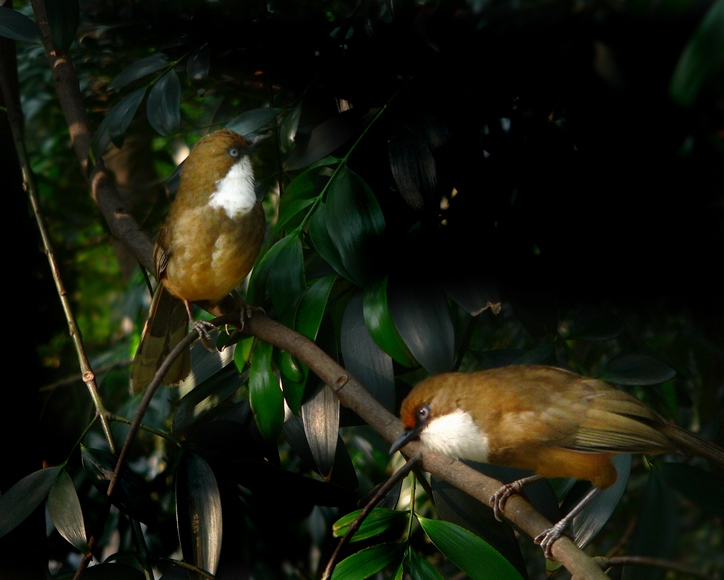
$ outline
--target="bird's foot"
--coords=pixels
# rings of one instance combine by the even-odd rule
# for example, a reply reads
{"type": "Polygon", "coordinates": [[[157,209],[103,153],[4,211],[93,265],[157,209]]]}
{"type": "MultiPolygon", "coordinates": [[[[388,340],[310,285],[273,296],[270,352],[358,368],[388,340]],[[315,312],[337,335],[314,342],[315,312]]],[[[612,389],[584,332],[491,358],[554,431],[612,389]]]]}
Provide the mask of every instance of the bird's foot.
{"type": "Polygon", "coordinates": [[[520,494],[524,486],[523,480],[517,480],[510,483],[506,483],[491,496],[490,501],[496,520],[502,521],[502,512],[507,501],[512,495],[520,494]]]}
{"type": "Polygon", "coordinates": [[[552,527],[539,534],[534,540],[535,544],[540,545],[547,559],[553,559],[552,550],[553,544],[563,535],[568,523],[565,519],[560,521],[552,527]]]}
{"type": "Polygon", "coordinates": [[[213,342],[213,338],[211,335],[211,330],[214,329],[214,325],[208,321],[198,320],[192,324],[192,329],[197,332],[202,343],[206,349],[212,352],[216,352],[216,347],[213,342]]]}
{"type": "Polygon", "coordinates": [[[255,307],[248,304],[242,301],[241,308],[241,324],[240,331],[244,331],[245,321],[251,319],[254,310],[259,310],[262,314],[266,314],[265,310],[260,307],[255,307]]]}

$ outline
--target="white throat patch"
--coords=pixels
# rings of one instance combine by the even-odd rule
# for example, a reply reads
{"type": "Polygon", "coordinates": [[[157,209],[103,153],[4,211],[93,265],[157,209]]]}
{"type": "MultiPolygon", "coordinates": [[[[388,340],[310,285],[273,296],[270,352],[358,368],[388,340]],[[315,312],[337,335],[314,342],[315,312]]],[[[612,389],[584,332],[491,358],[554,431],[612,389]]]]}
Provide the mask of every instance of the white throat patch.
{"type": "Polygon", "coordinates": [[[209,207],[223,209],[230,219],[237,218],[249,212],[254,206],[256,202],[256,195],[254,189],[254,179],[252,166],[248,157],[244,157],[240,161],[233,165],[225,177],[216,182],[216,189],[211,195],[209,201],[209,207]]]}
{"type": "Polygon", "coordinates": [[[489,445],[488,436],[476,426],[470,414],[459,409],[455,412],[432,419],[425,428],[421,431],[420,436],[422,443],[434,451],[443,455],[457,459],[465,459],[484,462],[488,461],[489,445]]]}

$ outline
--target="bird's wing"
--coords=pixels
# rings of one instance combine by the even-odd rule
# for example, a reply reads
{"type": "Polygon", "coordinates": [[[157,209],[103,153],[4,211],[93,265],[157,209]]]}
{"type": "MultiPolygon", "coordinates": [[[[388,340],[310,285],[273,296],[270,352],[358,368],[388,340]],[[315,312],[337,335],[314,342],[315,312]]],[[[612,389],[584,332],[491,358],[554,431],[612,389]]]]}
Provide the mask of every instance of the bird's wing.
{"type": "Polygon", "coordinates": [[[154,262],[156,269],[156,276],[159,282],[164,275],[170,256],[169,246],[170,240],[170,236],[167,229],[162,228],[156,241],[154,248],[154,262]]]}

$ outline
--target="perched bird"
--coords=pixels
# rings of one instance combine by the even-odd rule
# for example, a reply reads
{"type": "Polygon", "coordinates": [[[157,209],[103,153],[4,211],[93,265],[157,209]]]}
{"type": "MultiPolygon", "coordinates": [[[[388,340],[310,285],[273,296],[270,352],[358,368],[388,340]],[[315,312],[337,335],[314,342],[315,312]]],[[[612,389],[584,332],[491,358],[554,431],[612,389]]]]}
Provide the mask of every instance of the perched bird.
{"type": "MultiPolygon", "coordinates": [[[[189,321],[198,326],[191,312],[191,302],[202,302],[209,307],[217,305],[240,284],[252,268],[264,239],[266,227],[264,211],[255,194],[253,170],[250,158],[251,143],[236,133],[228,130],[220,130],[206,136],[196,144],[183,165],[177,194],[155,244],[154,259],[159,286],[154,295],[146,325],[131,369],[131,393],[138,393],[146,388],[167,356],[187,333],[189,321]]],[[[176,384],[186,377],[190,370],[190,353],[187,349],[175,362],[166,374],[164,384],[176,384]]]]}
{"type": "Polygon", "coordinates": [[[590,481],[595,488],[558,523],[535,538],[550,559],[552,546],[575,516],[605,488],[613,484],[618,476],[610,457],[619,453],[651,453],[675,452],[697,455],[724,467],[724,450],[696,435],[667,421],[637,399],[601,380],[583,377],[562,369],[544,365],[522,365],[497,368],[473,373],[445,373],[425,379],[414,388],[402,403],[401,418],[405,430],[392,445],[391,452],[397,451],[410,441],[418,438],[426,447],[445,456],[531,470],[537,474],[505,485],[490,498],[495,515],[499,521],[506,500],[526,485],[542,478],[570,477],[590,481]]]}

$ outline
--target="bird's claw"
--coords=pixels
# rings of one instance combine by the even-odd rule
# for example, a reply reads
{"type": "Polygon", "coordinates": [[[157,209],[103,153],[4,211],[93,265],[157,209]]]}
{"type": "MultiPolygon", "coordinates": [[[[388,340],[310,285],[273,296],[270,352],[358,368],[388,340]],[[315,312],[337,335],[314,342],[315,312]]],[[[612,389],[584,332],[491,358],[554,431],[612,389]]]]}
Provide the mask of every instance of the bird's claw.
{"type": "Polygon", "coordinates": [[[520,484],[520,480],[518,480],[513,482],[505,484],[492,495],[490,499],[490,503],[494,512],[494,515],[497,521],[503,521],[502,516],[502,512],[507,501],[512,495],[519,494],[524,486],[520,484]]]}
{"type": "Polygon", "coordinates": [[[553,544],[562,536],[563,536],[566,525],[561,525],[561,521],[540,534],[533,540],[535,544],[540,545],[547,559],[553,559],[552,548],[553,544]]]}
{"type": "Polygon", "coordinates": [[[240,332],[244,330],[246,320],[251,318],[254,310],[259,310],[262,314],[266,314],[263,308],[259,307],[254,307],[242,301],[241,310],[241,321],[240,332]]]}
{"type": "Polygon", "coordinates": [[[202,343],[207,350],[214,352],[217,350],[213,343],[213,339],[211,335],[211,330],[215,327],[212,323],[202,320],[198,320],[193,323],[192,328],[195,332],[197,332],[202,343]]]}

